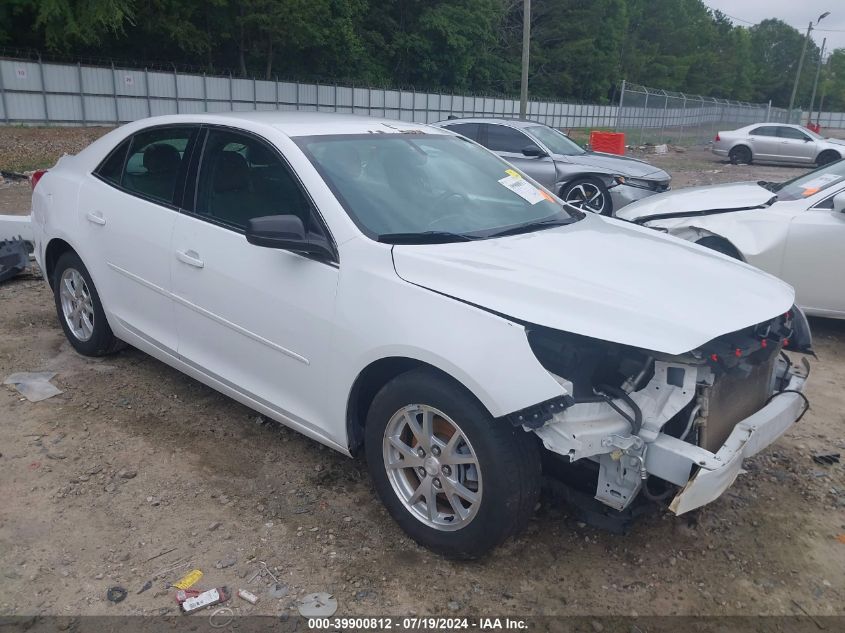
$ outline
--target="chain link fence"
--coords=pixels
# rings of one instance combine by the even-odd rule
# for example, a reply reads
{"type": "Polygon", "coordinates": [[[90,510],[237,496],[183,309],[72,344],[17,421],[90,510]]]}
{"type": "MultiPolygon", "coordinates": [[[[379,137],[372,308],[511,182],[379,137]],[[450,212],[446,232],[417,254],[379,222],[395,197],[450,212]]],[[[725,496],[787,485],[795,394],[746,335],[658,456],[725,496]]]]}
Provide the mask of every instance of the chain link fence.
{"type": "Polygon", "coordinates": [[[656,144],[667,143],[681,145],[691,145],[705,143],[711,140],[719,130],[734,129],[755,123],[770,122],[799,122],[801,115],[800,111],[794,111],[791,117],[785,109],[772,107],[770,102],[766,104],[742,102],[650,88],[622,81],[615,130],[626,134],[626,141],[629,145],[656,144]]]}

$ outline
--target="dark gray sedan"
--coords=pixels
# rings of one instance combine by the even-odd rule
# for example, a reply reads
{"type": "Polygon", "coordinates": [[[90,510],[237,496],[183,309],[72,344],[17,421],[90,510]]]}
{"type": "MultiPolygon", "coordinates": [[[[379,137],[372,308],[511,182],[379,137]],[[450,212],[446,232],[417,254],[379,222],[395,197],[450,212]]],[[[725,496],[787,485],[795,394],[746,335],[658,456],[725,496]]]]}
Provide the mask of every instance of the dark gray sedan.
{"type": "Polygon", "coordinates": [[[669,189],[671,178],[668,173],[643,161],[621,156],[585,150],[566,135],[548,126],[530,121],[487,118],[464,118],[444,121],[434,124],[460,134],[485,146],[516,166],[574,206],[605,215],[612,215],[614,211],[632,202],[669,189]]]}

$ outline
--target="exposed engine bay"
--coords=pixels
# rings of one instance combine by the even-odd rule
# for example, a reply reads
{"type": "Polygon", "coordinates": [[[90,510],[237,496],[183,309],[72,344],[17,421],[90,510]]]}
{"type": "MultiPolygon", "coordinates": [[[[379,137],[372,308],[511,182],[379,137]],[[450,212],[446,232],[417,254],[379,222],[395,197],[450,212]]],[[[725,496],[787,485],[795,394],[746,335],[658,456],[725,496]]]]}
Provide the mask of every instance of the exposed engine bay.
{"type": "Polygon", "coordinates": [[[676,495],[669,507],[679,515],[714,500],[731,485],[741,469],[742,459],[762,450],[800,419],[809,404],[801,391],[810,367],[804,360],[804,371],[798,372],[786,352],[813,353],[809,327],[802,312],[796,308],[771,320],[719,337],[685,354],[672,356],[540,327],[528,327],[528,339],[537,358],[569,394],[508,416],[512,423],[538,434],[546,449],[573,462],[586,459],[599,465],[595,499],[616,510],[625,510],[640,493],[660,502],[676,495]]]}

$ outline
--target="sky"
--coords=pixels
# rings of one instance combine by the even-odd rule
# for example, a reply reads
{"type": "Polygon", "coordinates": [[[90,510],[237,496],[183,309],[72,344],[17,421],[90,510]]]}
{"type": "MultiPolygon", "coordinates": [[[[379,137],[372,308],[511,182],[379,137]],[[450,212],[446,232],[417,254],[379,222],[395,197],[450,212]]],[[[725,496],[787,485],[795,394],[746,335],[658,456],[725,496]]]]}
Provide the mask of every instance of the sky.
{"type": "Polygon", "coordinates": [[[817,45],[821,46],[823,38],[827,37],[826,53],[835,48],[845,48],[845,4],[840,0],[802,0],[798,2],[791,0],[704,0],[705,4],[711,8],[719,10],[731,17],[736,25],[750,26],[768,18],[777,18],[799,29],[802,33],[806,33],[807,25],[811,20],[815,23],[818,16],[829,10],[831,14],[822,20],[816,30],[815,24],[811,36],[817,45]]]}

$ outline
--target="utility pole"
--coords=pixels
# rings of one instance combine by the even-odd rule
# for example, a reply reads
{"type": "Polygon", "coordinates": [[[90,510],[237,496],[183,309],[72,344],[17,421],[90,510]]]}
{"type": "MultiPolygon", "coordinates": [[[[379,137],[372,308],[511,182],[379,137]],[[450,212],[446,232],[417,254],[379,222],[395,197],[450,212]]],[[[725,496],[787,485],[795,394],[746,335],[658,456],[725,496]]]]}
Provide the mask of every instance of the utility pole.
{"type": "Polygon", "coordinates": [[[522,54],[521,85],[520,108],[520,119],[525,119],[527,115],[528,85],[529,56],[530,48],[530,32],[531,4],[530,0],[523,0],[524,5],[523,9],[523,31],[522,54]]]}
{"type": "Polygon", "coordinates": [[[815,101],[815,97],[819,81],[820,74],[823,62],[823,58],[826,45],[826,38],[824,38],[822,44],[815,78],[813,86],[809,110],[809,118],[808,123],[812,123],[812,118],[815,101]]]}
{"type": "MultiPolygon", "coordinates": [[[[794,107],[797,92],[807,47],[813,27],[813,22],[810,20],[808,27],[803,46],[790,99],[788,111],[788,117],[791,117],[792,111],[794,107]]],[[[817,24],[831,13],[829,12],[824,12],[816,21],[817,24]]]]}

